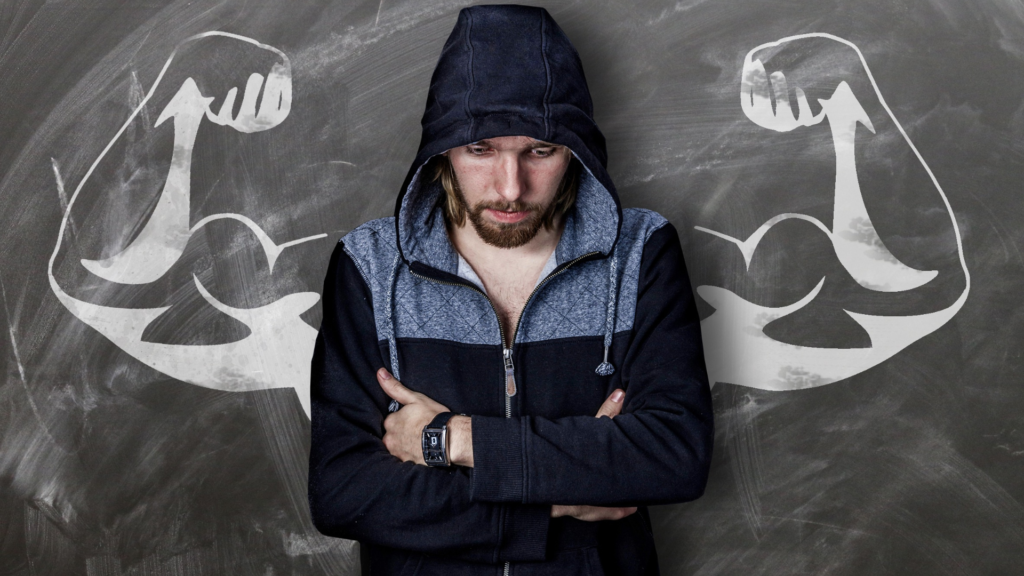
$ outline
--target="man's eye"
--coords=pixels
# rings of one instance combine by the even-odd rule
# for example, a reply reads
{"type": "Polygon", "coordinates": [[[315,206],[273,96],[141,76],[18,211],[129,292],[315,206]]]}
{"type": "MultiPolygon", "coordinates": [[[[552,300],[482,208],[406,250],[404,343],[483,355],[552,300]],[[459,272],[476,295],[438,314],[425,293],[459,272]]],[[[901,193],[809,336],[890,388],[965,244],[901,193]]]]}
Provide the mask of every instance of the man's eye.
{"type": "Polygon", "coordinates": [[[555,153],[555,148],[551,147],[549,148],[536,148],[532,149],[533,155],[540,157],[545,157],[550,156],[555,153]]]}
{"type": "Polygon", "coordinates": [[[469,146],[468,149],[471,154],[477,155],[481,155],[487,152],[487,148],[482,146],[469,146]]]}

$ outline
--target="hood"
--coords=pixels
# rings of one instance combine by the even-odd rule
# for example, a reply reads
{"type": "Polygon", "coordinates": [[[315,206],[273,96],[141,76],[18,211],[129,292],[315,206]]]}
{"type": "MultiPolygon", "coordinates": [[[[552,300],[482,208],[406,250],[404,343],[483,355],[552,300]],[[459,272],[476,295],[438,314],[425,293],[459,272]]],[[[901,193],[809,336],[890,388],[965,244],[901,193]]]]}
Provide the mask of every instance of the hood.
{"type": "Polygon", "coordinates": [[[422,174],[422,169],[431,158],[450,149],[491,137],[522,135],[568,147],[583,165],[575,207],[566,214],[564,231],[556,252],[557,265],[594,252],[604,257],[611,253],[618,236],[622,212],[615,189],[606,171],[607,156],[604,138],[593,119],[593,107],[579,55],[563,32],[544,8],[509,5],[475,6],[461,10],[455,26],[442,51],[430,83],[418,153],[406,177],[396,203],[395,218],[400,256],[414,269],[426,266],[452,274],[457,272],[458,258],[447,236],[439,200],[444,191],[439,182],[431,182],[432,174],[422,174]]]}

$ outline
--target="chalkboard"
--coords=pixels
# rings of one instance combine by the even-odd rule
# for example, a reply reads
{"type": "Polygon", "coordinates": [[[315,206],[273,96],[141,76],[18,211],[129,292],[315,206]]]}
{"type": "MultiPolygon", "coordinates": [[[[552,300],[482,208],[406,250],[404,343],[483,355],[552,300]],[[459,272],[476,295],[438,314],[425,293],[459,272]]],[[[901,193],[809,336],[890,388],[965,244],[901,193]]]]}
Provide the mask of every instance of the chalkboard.
{"type": "MultiPolygon", "coordinates": [[[[1013,2],[850,0],[701,0],[625,2],[543,2],[580,52],[609,152],[609,169],[624,205],[656,209],[678,228],[699,305],[716,410],[716,448],[707,492],[697,502],[651,508],[663,574],[1013,574],[1024,561],[1024,308],[1018,302],[1024,290],[1024,8],[1013,2]]],[[[0,398],[0,574],[357,574],[359,553],[352,542],[318,535],[306,510],[308,359],[321,317],[319,295],[333,243],[364,221],[389,214],[416,147],[430,74],[462,3],[430,0],[318,1],[5,0],[0,8],[0,315],[4,320],[0,398]]]]}

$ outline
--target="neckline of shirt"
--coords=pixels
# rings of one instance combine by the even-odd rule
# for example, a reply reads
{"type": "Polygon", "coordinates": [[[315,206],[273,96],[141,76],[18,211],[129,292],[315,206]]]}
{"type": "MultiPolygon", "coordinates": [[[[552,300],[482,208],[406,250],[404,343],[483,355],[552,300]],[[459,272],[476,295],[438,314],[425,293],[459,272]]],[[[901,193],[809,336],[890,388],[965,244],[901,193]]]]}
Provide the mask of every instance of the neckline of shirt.
{"type": "MultiPolygon", "coordinates": [[[[456,250],[456,254],[458,259],[457,275],[462,278],[474,284],[485,294],[488,293],[482,281],[475,271],[465,258],[456,250]]],[[[534,286],[534,290],[557,266],[557,261],[556,254],[557,250],[553,250],[541,271],[534,286]]]]}

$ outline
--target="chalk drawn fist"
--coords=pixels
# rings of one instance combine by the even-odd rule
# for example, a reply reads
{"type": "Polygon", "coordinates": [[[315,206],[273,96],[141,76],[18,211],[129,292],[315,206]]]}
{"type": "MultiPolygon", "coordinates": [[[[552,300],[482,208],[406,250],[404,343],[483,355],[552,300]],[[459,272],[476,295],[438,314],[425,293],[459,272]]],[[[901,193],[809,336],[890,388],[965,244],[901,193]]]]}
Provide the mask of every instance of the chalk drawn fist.
{"type": "Polygon", "coordinates": [[[217,113],[207,110],[207,118],[217,124],[234,128],[241,132],[248,133],[262,131],[277,126],[288,116],[291,106],[292,90],[291,69],[287,56],[270,47],[265,47],[278,53],[284,61],[274,63],[266,76],[254,71],[248,78],[244,90],[240,109],[236,115],[231,116],[238,91],[238,87],[232,87],[227,93],[217,113]],[[257,99],[261,102],[257,111],[257,99]]]}
{"type": "Polygon", "coordinates": [[[177,92],[163,109],[156,122],[157,127],[171,117],[181,117],[196,121],[203,117],[219,125],[230,127],[244,133],[264,131],[281,124],[290,112],[292,100],[292,82],[290,61],[284,53],[273,47],[245,38],[220,33],[215,36],[201,35],[183,46],[191,52],[224,51],[224,43],[234,52],[242,52],[246,64],[219,78],[201,78],[202,89],[192,75],[185,79],[177,92]],[[251,69],[243,89],[240,107],[235,111],[240,86],[232,86],[223,93],[221,85],[242,79],[237,72],[251,69]],[[213,39],[222,45],[215,47],[196,45],[205,41],[208,45],[213,39]],[[212,107],[217,101],[221,102],[215,113],[212,107]]]}
{"type": "Polygon", "coordinates": [[[819,123],[824,117],[823,112],[813,113],[804,90],[798,86],[792,87],[797,104],[798,113],[794,115],[790,99],[790,86],[783,71],[774,71],[769,75],[760,59],[756,59],[752,50],[745,58],[742,71],[741,90],[741,107],[747,118],[762,127],[781,132],[787,132],[801,126],[809,126],[819,123]]]}

